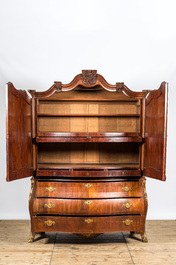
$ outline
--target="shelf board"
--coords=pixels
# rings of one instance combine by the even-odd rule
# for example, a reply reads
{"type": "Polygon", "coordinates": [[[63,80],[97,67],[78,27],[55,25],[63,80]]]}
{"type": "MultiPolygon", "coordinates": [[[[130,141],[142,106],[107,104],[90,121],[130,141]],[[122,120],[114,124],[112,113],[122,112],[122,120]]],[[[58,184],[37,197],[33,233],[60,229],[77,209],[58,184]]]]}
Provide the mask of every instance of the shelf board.
{"type": "Polygon", "coordinates": [[[80,102],[138,102],[139,100],[139,98],[131,98],[129,97],[125,98],[113,99],[103,98],[105,99],[101,98],[98,99],[94,98],[96,99],[90,98],[92,99],[83,98],[85,99],[81,98],[71,98],[73,99],[67,98],[60,98],[56,99],[48,97],[47,99],[45,98],[41,98],[40,97],[39,102],[41,101],[45,103],[46,104],[50,102],[78,102],[82,101],[80,102]]]}
{"type": "Polygon", "coordinates": [[[139,143],[143,141],[142,137],[137,133],[38,133],[36,140],[37,143],[59,143],[78,142],[91,142],[89,143],[96,142],[100,142],[98,143],[105,142],[114,142],[118,143],[135,142],[139,142],[139,143]]]}
{"type": "Polygon", "coordinates": [[[60,114],[44,113],[38,113],[37,116],[40,117],[140,117],[140,114],[60,114]]]}
{"type": "Polygon", "coordinates": [[[43,143],[70,142],[120,142],[142,142],[143,140],[141,136],[137,133],[38,133],[36,140],[37,143],[43,143]]]}
{"type": "Polygon", "coordinates": [[[128,164],[124,163],[120,164],[120,163],[83,163],[38,163],[38,168],[39,170],[44,169],[59,169],[57,170],[64,169],[90,169],[88,170],[93,169],[104,169],[102,170],[111,169],[122,169],[126,170],[131,169],[139,169],[139,164],[137,163],[128,164]]]}

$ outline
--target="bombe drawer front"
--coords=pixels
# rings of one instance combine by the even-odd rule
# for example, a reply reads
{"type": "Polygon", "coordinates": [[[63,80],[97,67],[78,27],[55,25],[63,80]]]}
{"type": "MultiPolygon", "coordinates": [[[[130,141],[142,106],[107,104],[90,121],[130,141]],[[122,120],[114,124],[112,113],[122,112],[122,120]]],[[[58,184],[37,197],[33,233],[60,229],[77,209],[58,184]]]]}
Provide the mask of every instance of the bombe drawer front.
{"type": "Polygon", "coordinates": [[[33,209],[34,214],[44,214],[67,215],[105,215],[130,214],[139,214],[144,212],[144,203],[142,198],[117,199],[88,199],[90,200],[82,199],[55,199],[51,198],[46,199],[42,198],[34,198],[33,209]]]}
{"type": "Polygon", "coordinates": [[[34,227],[36,232],[40,232],[44,231],[49,232],[59,232],[82,233],[106,233],[110,232],[133,231],[141,231],[144,227],[144,216],[136,215],[138,216],[132,215],[126,215],[122,216],[97,217],[88,216],[84,217],[80,217],[48,216],[32,216],[32,223],[34,227]]]}
{"type": "Polygon", "coordinates": [[[113,181],[91,182],[64,182],[66,181],[60,182],[47,182],[37,181],[35,196],[36,197],[42,197],[65,198],[103,198],[138,197],[142,197],[142,186],[141,182],[137,181],[117,182],[119,181],[111,182],[113,181]]]}

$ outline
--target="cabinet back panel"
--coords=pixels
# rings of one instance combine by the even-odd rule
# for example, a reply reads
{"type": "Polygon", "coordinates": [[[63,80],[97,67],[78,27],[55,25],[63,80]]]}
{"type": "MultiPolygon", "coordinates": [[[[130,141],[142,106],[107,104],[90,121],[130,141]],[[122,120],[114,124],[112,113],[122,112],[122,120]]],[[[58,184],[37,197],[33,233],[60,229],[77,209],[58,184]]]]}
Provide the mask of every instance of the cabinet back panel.
{"type": "Polygon", "coordinates": [[[43,143],[38,145],[38,163],[127,163],[125,164],[132,163],[139,163],[139,145],[135,143],[51,143],[43,143]]]}
{"type": "Polygon", "coordinates": [[[135,132],[139,133],[140,131],[140,121],[139,117],[38,117],[38,131],[41,132],[135,132]]]}
{"type": "Polygon", "coordinates": [[[54,93],[52,96],[38,100],[37,109],[38,117],[38,132],[135,132],[140,133],[140,117],[136,115],[140,115],[140,100],[126,96],[121,92],[112,91],[107,91],[98,86],[91,89],[86,89],[78,85],[77,88],[71,91],[63,91],[54,93]],[[116,115],[122,115],[120,117],[116,115]]]}
{"type": "Polygon", "coordinates": [[[66,102],[61,101],[55,102],[57,101],[40,101],[38,105],[38,113],[41,114],[93,114],[99,114],[103,115],[110,114],[140,114],[140,105],[139,101],[137,102],[85,102],[70,102],[66,101],[66,102]]]}

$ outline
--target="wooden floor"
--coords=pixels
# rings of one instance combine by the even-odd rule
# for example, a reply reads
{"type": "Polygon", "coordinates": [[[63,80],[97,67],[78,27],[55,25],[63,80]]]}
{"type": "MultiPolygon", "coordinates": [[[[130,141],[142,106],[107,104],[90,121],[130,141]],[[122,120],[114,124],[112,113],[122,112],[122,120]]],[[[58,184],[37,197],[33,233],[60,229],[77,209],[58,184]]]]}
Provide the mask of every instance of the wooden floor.
{"type": "Polygon", "coordinates": [[[30,227],[29,221],[8,221],[2,220],[0,223],[0,265],[53,265],[73,265],[77,264],[82,265],[113,265],[129,265],[133,264],[140,265],[176,265],[176,221],[147,221],[147,232],[149,243],[141,243],[139,235],[135,235],[133,239],[129,233],[114,233],[101,235],[94,239],[88,240],[82,239],[73,234],[53,233],[47,234],[43,237],[37,236],[35,243],[27,243],[30,227]]]}

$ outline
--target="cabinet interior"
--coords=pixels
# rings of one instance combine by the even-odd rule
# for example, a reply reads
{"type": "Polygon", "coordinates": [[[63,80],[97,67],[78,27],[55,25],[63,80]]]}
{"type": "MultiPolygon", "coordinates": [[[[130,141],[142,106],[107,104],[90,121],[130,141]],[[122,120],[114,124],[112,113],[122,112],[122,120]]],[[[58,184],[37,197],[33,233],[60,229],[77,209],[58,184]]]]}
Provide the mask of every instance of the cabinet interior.
{"type": "Polygon", "coordinates": [[[108,92],[99,88],[96,88],[91,90],[83,90],[79,89],[67,92],[56,93],[45,100],[39,100],[38,103],[37,113],[38,117],[37,122],[38,132],[113,132],[133,132],[140,133],[140,100],[131,99],[125,96],[121,93],[108,92]]]}
{"type": "MultiPolygon", "coordinates": [[[[141,128],[141,101],[138,99],[127,97],[121,92],[110,92],[103,89],[99,86],[91,89],[86,89],[79,86],[77,88],[71,91],[64,91],[57,93],[57,92],[49,97],[41,99],[37,101],[37,132],[40,136],[41,133],[54,133],[65,133],[66,138],[68,134],[71,138],[71,133],[84,133],[86,137],[86,133],[133,133],[140,134],[141,128]]],[[[69,166],[73,165],[82,166],[109,166],[126,165],[139,168],[140,160],[140,147],[139,143],[127,142],[99,142],[79,142],[79,138],[76,142],[58,143],[60,142],[54,143],[42,143],[38,144],[37,167],[46,167],[51,168],[55,165],[62,166],[69,166]]]]}
{"type": "Polygon", "coordinates": [[[38,166],[40,167],[41,164],[55,164],[68,166],[72,164],[83,165],[87,166],[96,165],[114,166],[119,164],[124,165],[128,164],[132,166],[139,166],[139,145],[135,143],[43,143],[38,145],[38,166]]]}

